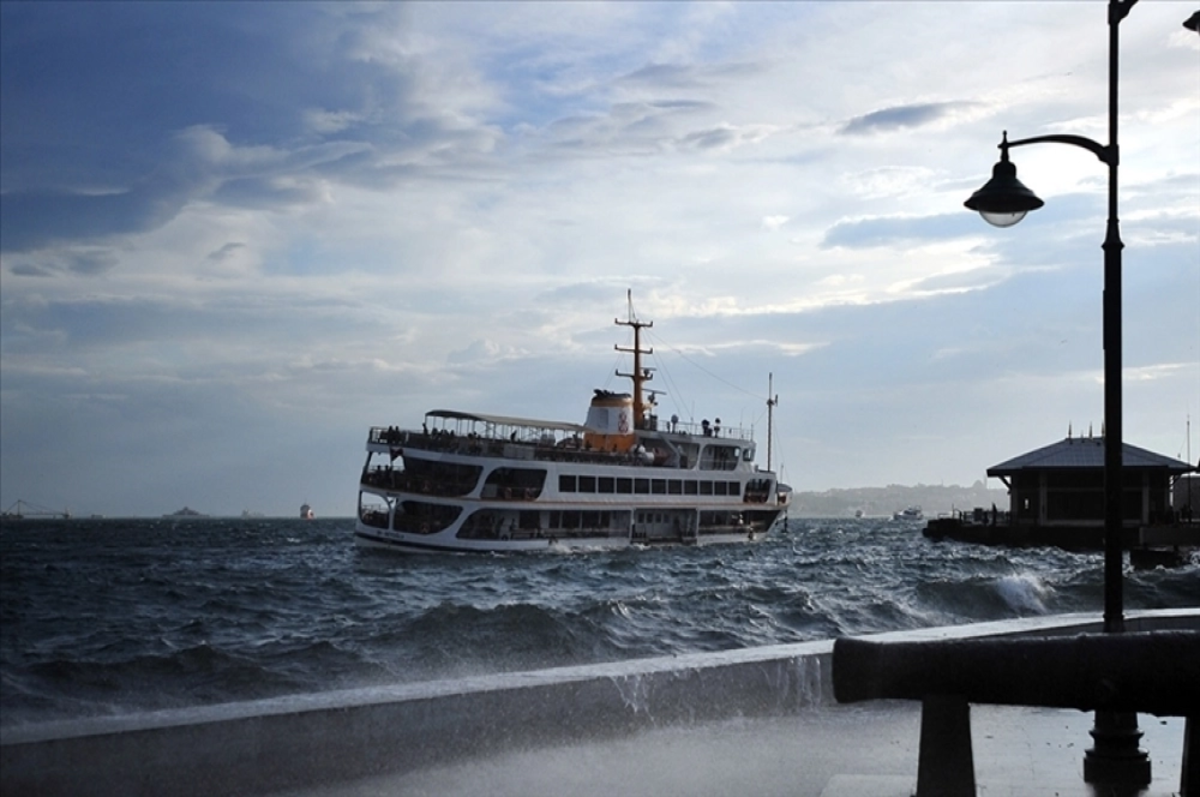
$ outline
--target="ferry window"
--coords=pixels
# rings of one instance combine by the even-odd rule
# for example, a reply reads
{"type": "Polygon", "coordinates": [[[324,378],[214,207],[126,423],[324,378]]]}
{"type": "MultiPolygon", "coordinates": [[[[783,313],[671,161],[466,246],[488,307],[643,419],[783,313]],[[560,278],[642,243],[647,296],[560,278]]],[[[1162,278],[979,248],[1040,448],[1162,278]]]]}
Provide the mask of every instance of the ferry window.
{"type": "Polygon", "coordinates": [[[578,480],[578,488],[579,492],[585,492],[592,493],[596,492],[596,480],[594,476],[580,476],[578,480]]]}
{"type": "Polygon", "coordinates": [[[666,479],[652,479],[652,494],[666,494],[666,479]]]}
{"type": "Polygon", "coordinates": [[[736,481],[729,481],[728,484],[728,491],[729,495],[734,496],[740,495],[740,483],[736,481]]]}
{"type": "Polygon", "coordinates": [[[649,479],[645,478],[636,478],[634,481],[634,492],[638,494],[648,494],[650,491],[649,479]]]}
{"type": "Polygon", "coordinates": [[[698,495],[698,483],[694,480],[689,480],[684,483],[684,491],[686,495],[698,495]]]}
{"type": "Polygon", "coordinates": [[[682,481],[680,480],[673,479],[668,481],[668,493],[674,495],[682,494],[682,481]]]}
{"type": "Polygon", "coordinates": [[[598,482],[598,492],[607,494],[611,494],[615,492],[615,481],[613,477],[599,477],[598,482]]]}
{"type": "Polygon", "coordinates": [[[715,494],[720,496],[727,494],[727,482],[719,481],[714,483],[715,494]]]}
{"type": "Polygon", "coordinates": [[[753,461],[754,455],[754,449],[748,448],[743,451],[743,456],[742,454],[743,461],[748,463],[753,461]]]}
{"type": "Polygon", "coordinates": [[[563,512],[562,521],[562,527],[565,529],[576,529],[580,528],[581,519],[579,511],[569,511],[567,512],[563,512]]]}
{"type": "Polygon", "coordinates": [[[713,487],[712,482],[707,481],[699,482],[700,492],[701,495],[713,495],[713,487]]]}
{"type": "Polygon", "coordinates": [[[617,492],[623,494],[632,494],[633,490],[632,479],[628,477],[617,477],[617,492]]]}
{"type": "Polygon", "coordinates": [[[576,477],[572,475],[560,475],[559,480],[559,492],[576,492],[576,477]]]}
{"type": "Polygon", "coordinates": [[[549,527],[552,529],[561,528],[561,513],[558,511],[551,511],[549,514],[549,527]]]}

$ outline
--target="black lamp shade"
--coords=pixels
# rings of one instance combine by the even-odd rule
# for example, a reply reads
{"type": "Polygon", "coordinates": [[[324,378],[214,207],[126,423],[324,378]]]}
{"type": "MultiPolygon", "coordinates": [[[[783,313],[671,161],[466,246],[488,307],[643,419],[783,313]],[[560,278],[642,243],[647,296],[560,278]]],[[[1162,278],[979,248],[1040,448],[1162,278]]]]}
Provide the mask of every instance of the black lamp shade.
{"type": "Polygon", "coordinates": [[[1005,157],[994,166],[992,178],[964,203],[967,208],[985,214],[1022,214],[1042,207],[1045,203],[1016,178],[1016,166],[1005,157]]]}

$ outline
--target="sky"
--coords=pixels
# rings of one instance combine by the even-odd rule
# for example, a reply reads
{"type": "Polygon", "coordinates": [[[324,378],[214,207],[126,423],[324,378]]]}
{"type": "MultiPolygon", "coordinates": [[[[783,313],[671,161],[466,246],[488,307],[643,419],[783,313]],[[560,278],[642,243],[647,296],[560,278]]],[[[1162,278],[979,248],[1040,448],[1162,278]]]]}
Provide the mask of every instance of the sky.
{"type": "MultiPolygon", "coordinates": [[[[1000,140],[1069,132],[1107,143],[1107,2],[778,2],[38,3],[0,2],[0,510],[20,500],[79,514],[160,515],[186,506],[212,515],[296,515],[305,501],[321,516],[352,516],[369,426],[417,427],[432,408],[583,422],[594,387],[625,391],[629,329],[613,324],[632,310],[645,322],[661,416],[754,427],[760,465],[766,466],[767,400],[774,394],[772,465],[798,491],[894,484],[973,484],[998,462],[1103,425],[1102,264],[1108,169],[1087,150],[1052,143],[1012,149],[1020,179],[1047,202],[1014,228],[993,229],[962,204],[990,175],[1000,140]]],[[[1196,4],[1145,0],[1120,24],[1120,219],[1123,242],[1124,439],[1173,458],[1200,458],[1200,35],[1181,26],[1196,4]]]]}

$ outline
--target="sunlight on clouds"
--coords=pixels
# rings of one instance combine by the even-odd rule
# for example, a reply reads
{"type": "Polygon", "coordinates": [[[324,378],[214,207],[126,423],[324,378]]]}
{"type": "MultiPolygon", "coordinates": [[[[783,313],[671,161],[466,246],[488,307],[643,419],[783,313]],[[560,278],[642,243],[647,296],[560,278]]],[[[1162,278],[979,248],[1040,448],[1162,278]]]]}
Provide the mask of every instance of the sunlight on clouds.
{"type": "Polygon", "coordinates": [[[779,229],[789,221],[789,217],[785,215],[777,215],[773,216],[763,217],[762,224],[763,229],[774,231],[779,229]]]}
{"type": "Polygon", "coordinates": [[[805,343],[801,344],[791,343],[780,343],[776,345],[780,352],[786,356],[791,357],[801,356],[817,349],[827,347],[829,342],[821,342],[819,343],[805,343]]]}
{"type": "Polygon", "coordinates": [[[1194,376],[1198,369],[1196,363],[1161,363],[1147,366],[1124,368],[1122,372],[1125,380],[1135,382],[1149,382],[1175,378],[1191,371],[1194,376]]]}
{"type": "Polygon", "coordinates": [[[842,175],[840,179],[852,192],[865,198],[875,199],[899,196],[910,193],[927,190],[932,183],[935,172],[930,167],[891,167],[854,172],[842,175]]]}
{"type": "Polygon", "coordinates": [[[478,339],[473,341],[464,349],[451,352],[446,356],[447,362],[454,364],[462,364],[482,362],[493,363],[506,359],[520,358],[528,356],[528,352],[524,352],[512,346],[504,345],[489,339],[478,339]]]}
{"type": "Polygon", "coordinates": [[[1157,125],[1166,124],[1200,112],[1200,98],[1193,96],[1175,98],[1162,107],[1147,109],[1136,113],[1136,118],[1139,122],[1149,125],[1157,125]]]}
{"type": "Polygon", "coordinates": [[[851,284],[862,284],[865,280],[864,275],[860,274],[832,274],[818,280],[815,284],[833,288],[839,288],[851,284]]]}

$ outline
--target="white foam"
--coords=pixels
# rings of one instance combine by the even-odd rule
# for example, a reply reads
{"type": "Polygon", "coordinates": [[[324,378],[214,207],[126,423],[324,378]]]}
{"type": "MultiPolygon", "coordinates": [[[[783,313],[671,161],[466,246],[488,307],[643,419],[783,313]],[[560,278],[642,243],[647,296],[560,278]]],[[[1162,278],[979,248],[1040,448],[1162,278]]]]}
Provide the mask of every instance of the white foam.
{"type": "Polygon", "coordinates": [[[1048,613],[1044,601],[1053,595],[1054,590],[1032,574],[1017,574],[1000,578],[995,585],[996,591],[1008,606],[1019,612],[1042,615],[1048,613]]]}

